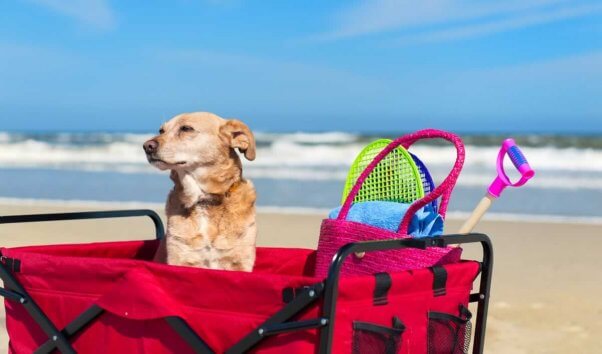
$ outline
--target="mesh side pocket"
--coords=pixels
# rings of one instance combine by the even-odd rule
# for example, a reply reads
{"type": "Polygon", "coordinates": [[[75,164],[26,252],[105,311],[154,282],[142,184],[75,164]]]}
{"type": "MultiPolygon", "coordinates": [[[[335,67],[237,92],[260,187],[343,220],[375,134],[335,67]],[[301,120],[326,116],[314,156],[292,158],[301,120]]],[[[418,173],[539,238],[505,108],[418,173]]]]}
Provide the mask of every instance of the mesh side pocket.
{"type": "Polygon", "coordinates": [[[428,331],[428,354],[467,354],[471,343],[471,332],[472,326],[470,320],[472,316],[471,312],[464,306],[460,306],[460,317],[455,316],[447,313],[433,312],[429,312],[428,331]]]}
{"type": "Polygon", "coordinates": [[[353,322],[353,354],[397,354],[401,346],[401,337],[405,329],[405,327],[397,317],[393,317],[393,327],[388,327],[370,323],[357,321],[353,322]]]}

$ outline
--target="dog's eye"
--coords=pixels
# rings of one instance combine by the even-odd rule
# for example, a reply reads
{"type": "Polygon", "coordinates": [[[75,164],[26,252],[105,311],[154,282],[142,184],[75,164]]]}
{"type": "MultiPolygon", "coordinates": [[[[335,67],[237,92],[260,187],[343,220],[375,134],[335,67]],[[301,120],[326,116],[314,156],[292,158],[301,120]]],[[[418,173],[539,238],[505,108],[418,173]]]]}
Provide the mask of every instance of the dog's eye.
{"type": "Polygon", "coordinates": [[[164,129],[160,129],[159,132],[159,134],[162,134],[166,131],[164,129]]]}
{"type": "Polygon", "coordinates": [[[185,125],[180,127],[180,131],[186,132],[190,132],[194,130],[191,126],[190,126],[185,125]]]}

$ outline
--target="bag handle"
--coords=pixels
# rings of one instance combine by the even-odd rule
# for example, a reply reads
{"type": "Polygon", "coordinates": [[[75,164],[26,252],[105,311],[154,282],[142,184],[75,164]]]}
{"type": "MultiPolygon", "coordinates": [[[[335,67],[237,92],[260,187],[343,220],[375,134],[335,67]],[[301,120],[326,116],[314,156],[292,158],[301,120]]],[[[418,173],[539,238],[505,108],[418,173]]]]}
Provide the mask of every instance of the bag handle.
{"type": "Polygon", "coordinates": [[[407,149],[419,140],[440,138],[448,141],[452,143],[456,150],[456,160],[449,174],[443,181],[443,182],[427,195],[420,199],[413,202],[408,209],[396,233],[398,233],[406,235],[409,224],[414,214],[421,208],[442,196],[441,203],[439,209],[439,213],[444,219],[449,199],[462,168],[465,157],[465,150],[462,141],[457,135],[440,130],[432,129],[425,129],[398,138],[394,140],[381,151],[364,170],[358,178],[354,186],[349,193],[341,209],[337,218],[339,220],[345,220],[356,196],[369,175],[380,162],[392,151],[400,145],[407,149]]]}

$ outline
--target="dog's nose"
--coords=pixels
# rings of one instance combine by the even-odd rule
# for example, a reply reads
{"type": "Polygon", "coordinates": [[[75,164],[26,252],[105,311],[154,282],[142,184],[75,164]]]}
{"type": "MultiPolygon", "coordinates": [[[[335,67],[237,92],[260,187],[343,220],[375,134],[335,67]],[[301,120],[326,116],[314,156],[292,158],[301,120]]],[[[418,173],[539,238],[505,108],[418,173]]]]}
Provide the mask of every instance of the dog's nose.
{"type": "Polygon", "coordinates": [[[158,142],[155,140],[148,140],[143,144],[143,148],[146,153],[149,154],[156,152],[158,147],[158,142]]]}

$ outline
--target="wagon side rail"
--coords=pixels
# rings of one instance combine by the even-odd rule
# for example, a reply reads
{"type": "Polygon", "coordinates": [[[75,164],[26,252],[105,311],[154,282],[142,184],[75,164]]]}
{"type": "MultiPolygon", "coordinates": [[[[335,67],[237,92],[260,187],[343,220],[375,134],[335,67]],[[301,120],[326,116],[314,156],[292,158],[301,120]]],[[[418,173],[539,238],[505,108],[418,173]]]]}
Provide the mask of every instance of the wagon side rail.
{"type": "Polygon", "coordinates": [[[160,239],[164,238],[165,232],[163,223],[160,217],[155,211],[148,209],[135,209],[131,210],[121,210],[99,211],[74,212],[62,213],[29,214],[25,215],[18,215],[0,216],[0,224],[28,223],[33,222],[68,221],[81,220],[117,218],[134,217],[147,217],[151,219],[153,223],[155,231],[155,238],[160,239]]]}

